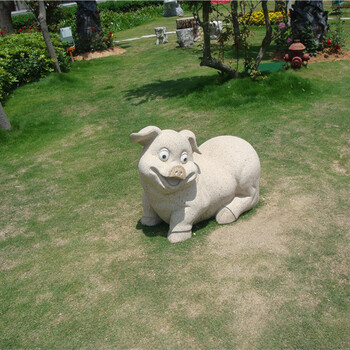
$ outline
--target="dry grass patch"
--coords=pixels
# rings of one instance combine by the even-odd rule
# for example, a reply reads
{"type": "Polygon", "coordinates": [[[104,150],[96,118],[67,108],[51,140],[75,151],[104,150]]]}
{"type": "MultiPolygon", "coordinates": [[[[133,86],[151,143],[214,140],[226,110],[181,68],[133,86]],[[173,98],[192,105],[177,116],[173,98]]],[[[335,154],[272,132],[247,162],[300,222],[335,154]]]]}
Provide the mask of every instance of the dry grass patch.
{"type": "Polygon", "coordinates": [[[304,193],[294,194],[300,191],[294,179],[281,179],[264,199],[263,205],[256,210],[253,215],[243,216],[234,224],[220,227],[208,236],[208,252],[211,257],[211,267],[210,280],[215,280],[215,294],[213,302],[217,307],[232,308],[234,315],[226,327],[228,331],[237,335],[235,339],[238,349],[249,349],[257,347],[257,343],[268,324],[272,322],[283,305],[293,299],[297,305],[308,307],[316,307],[320,301],[317,297],[310,292],[307,286],[301,287],[298,283],[296,276],[287,269],[285,263],[286,259],[294,254],[291,250],[291,241],[296,239],[289,236],[290,230],[308,230],[310,226],[316,227],[319,219],[315,209],[320,203],[320,199],[314,194],[304,193]]]}

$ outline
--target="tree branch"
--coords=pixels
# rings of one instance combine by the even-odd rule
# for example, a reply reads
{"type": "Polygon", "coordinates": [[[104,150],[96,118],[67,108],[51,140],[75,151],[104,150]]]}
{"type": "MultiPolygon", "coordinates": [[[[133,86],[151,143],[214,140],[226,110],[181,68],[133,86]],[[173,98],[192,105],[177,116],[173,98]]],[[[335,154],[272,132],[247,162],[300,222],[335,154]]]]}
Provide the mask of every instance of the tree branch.
{"type": "Polygon", "coordinates": [[[227,74],[230,78],[237,78],[239,73],[230,66],[222,62],[210,57],[209,58],[205,58],[203,57],[200,64],[201,66],[205,66],[216,69],[222,72],[227,74]]]}

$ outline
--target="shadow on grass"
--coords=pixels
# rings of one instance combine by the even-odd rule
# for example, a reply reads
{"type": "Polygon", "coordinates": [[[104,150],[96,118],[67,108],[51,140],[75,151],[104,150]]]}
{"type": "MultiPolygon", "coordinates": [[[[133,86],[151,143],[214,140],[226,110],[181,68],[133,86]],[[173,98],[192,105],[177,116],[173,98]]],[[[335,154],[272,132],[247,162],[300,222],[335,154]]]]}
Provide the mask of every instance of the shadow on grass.
{"type": "MultiPolygon", "coordinates": [[[[267,100],[271,101],[286,102],[293,101],[297,98],[301,101],[308,98],[315,93],[319,93],[318,88],[308,79],[296,75],[292,72],[287,71],[270,73],[258,80],[253,80],[249,77],[245,78],[228,80],[215,75],[207,76],[198,76],[167,80],[158,80],[152,83],[143,85],[136,88],[124,91],[126,99],[133,105],[140,105],[159,98],[175,98],[186,99],[186,103],[193,107],[204,108],[204,109],[225,106],[237,107],[253,103],[266,104],[267,100]]],[[[278,71],[282,66],[275,67],[276,63],[268,63],[265,68],[271,70],[271,65],[278,71]]]]}
{"type": "MultiPolygon", "coordinates": [[[[142,225],[140,221],[141,220],[139,220],[136,226],[137,231],[138,230],[142,230],[146,237],[155,237],[159,236],[160,237],[167,238],[168,231],[169,229],[169,225],[164,222],[152,227],[142,225]]],[[[213,219],[209,219],[194,225],[192,230],[192,234],[195,235],[199,232],[202,231],[207,232],[207,230],[205,230],[209,224],[213,221],[213,219]]]]}
{"type": "Polygon", "coordinates": [[[132,104],[137,105],[149,102],[149,101],[157,98],[158,97],[168,98],[179,97],[184,97],[193,92],[199,92],[203,90],[206,86],[213,86],[218,84],[218,76],[198,76],[194,77],[182,78],[174,80],[158,80],[153,83],[144,85],[138,88],[125,91],[127,100],[131,101],[135,99],[141,99],[141,100],[132,104]]]}
{"type": "Polygon", "coordinates": [[[131,47],[131,45],[129,43],[125,42],[118,42],[116,46],[120,47],[126,50],[127,49],[131,47]]]}

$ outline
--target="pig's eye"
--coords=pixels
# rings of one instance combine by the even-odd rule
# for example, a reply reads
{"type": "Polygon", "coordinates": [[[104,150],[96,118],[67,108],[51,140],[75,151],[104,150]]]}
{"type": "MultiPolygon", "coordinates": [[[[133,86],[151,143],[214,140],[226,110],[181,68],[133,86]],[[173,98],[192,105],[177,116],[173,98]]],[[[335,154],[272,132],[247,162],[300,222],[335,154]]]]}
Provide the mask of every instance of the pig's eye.
{"type": "Polygon", "coordinates": [[[180,159],[181,163],[185,164],[186,162],[187,164],[188,156],[186,152],[185,152],[183,153],[182,154],[180,159]]]}
{"type": "Polygon", "coordinates": [[[169,157],[169,151],[167,149],[163,149],[159,152],[159,156],[160,160],[165,161],[167,161],[169,157]]]}

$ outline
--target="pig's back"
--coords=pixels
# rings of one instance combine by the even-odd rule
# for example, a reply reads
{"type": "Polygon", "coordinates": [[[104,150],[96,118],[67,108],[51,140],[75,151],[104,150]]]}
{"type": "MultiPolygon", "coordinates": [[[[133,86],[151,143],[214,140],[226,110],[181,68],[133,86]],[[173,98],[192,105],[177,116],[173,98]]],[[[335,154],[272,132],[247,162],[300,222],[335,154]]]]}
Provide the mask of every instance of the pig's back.
{"type": "Polygon", "coordinates": [[[233,175],[237,179],[248,176],[253,178],[260,177],[260,163],[258,155],[252,146],[246,141],[238,137],[232,136],[219,136],[208,140],[202,144],[199,148],[201,155],[194,154],[195,160],[199,166],[205,166],[205,162],[209,165],[214,168],[213,171],[226,171],[233,175]]]}

